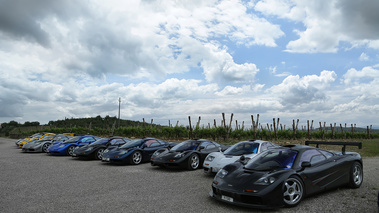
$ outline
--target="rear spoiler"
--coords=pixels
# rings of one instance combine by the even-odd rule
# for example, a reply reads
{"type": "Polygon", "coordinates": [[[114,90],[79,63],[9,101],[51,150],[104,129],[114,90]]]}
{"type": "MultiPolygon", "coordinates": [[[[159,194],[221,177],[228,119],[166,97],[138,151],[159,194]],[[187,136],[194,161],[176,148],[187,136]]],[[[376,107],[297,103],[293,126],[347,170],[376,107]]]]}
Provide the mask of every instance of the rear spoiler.
{"type": "Polygon", "coordinates": [[[345,153],[346,146],[358,146],[359,149],[362,149],[362,142],[336,142],[320,141],[305,141],[305,145],[316,144],[316,147],[319,148],[319,144],[328,145],[342,145],[342,154],[346,154],[345,153]]]}

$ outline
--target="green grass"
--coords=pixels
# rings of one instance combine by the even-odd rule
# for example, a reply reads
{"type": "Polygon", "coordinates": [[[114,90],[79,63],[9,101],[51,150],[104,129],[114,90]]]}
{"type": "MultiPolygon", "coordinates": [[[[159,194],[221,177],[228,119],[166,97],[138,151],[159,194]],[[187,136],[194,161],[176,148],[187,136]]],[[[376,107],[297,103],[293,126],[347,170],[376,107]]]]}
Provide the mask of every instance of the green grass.
{"type": "Polygon", "coordinates": [[[372,157],[379,156],[379,139],[370,139],[372,140],[363,141],[363,145],[362,149],[357,151],[359,153],[363,156],[366,157],[372,157]]]}

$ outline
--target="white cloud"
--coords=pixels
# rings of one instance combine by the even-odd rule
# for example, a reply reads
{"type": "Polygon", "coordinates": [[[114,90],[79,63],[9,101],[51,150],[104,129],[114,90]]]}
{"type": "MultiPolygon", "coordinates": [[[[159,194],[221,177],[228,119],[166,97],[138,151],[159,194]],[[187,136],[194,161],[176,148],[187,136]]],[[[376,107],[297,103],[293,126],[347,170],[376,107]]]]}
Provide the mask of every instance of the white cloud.
{"type": "Polygon", "coordinates": [[[368,55],[367,54],[363,52],[360,56],[359,59],[361,61],[368,61],[370,59],[368,55]]]}
{"type": "MultiPolygon", "coordinates": [[[[379,40],[379,25],[377,21],[379,18],[379,2],[375,0],[362,0],[354,1],[332,0],[313,0],[309,1],[293,0],[280,1],[276,0],[266,0],[257,2],[255,6],[255,10],[259,11],[268,16],[272,15],[297,22],[302,22],[306,29],[293,29],[299,37],[297,40],[291,41],[287,44],[287,52],[311,53],[324,52],[337,52],[340,42],[348,42],[352,44],[357,41],[374,40],[379,40]]],[[[376,45],[370,41],[367,47],[376,48],[376,45]]]]}
{"type": "Polygon", "coordinates": [[[312,75],[301,77],[298,75],[294,76],[292,75],[285,78],[281,84],[274,86],[267,90],[267,93],[279,98],[282,105],[291,107],[303,105],[312,102],[322,102],[326,100],[327,96],[326,89],[331,85],[329,84],[336,80],[336,76],[335,72],[331,71],[322,71],[320,76],[312,75]]]}
{"type": "Polygon", "coordinates": [[[365,67],[361,70],[359,71],[353,68],[349,69],[343,76],[343,82],[348,85],[353,84],[362,83],[362,81],[366,81],[367,80],[370,82],[375,81],[379,81],[379,69],[369,66],[371,67],[365,67]]]}

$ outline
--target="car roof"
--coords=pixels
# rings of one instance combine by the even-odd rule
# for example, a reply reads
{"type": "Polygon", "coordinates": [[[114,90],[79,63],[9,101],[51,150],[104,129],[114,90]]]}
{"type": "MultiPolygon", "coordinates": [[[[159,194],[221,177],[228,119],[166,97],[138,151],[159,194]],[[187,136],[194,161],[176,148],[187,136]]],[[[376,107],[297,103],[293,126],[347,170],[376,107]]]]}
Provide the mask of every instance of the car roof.
{"type": "Polygon", "coordinates": [[[315,147],[303,145],[297,144],[295,145],[288,145],[277,147],[275,148],[284,148],[282,147],[294,150],[299,151],[310,149],[320,149],[315,147]]]}

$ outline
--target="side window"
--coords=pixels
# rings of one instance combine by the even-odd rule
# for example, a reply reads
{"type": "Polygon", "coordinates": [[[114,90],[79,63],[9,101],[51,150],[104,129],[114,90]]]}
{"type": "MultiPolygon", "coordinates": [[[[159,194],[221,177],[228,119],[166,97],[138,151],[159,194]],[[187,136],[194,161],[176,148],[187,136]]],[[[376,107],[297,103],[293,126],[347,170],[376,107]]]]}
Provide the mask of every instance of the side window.
{"type": "Polygon", "coordinates": [[[145,142],[146,147],[150,147],[151,145],[151,144],[155,143],[159,143],[155,140],[149,140],[145,142]]]}
{"type": "MultiPolygon", "coordinates": [[[[311,161],[312,157],[319,155],[321,155],[321,153],[315,149],[312,149],[308,150],[304,152],[303,153],[301,157],[299,163],[299,165],[300,167],[302,162],[306,162],[307,161],[312,163],[311,161]]],[[[315,163],[317,160],[317,158],[315,158],[315,163]]]]}
{"type": "Polygon", "coordinates": [[[266,142],[264,143],[262,143],[261,146],[261,152],[262,152],[268,149],[268,143],[266,142]]]}
{"type": "Polygon", "coordinates": [[[320,154],[318,155],[312,156],[312,157],[310,161],[311,165],[315,164],[322,161],[326,159],[324,155],[320,154]]]}
{"type": "Polygon", "coordinates": [[[333,156],[334,156],[334,154],[330,152],[322,150],[318,150],[328,159],[333,156]]]}
{"type": "Polygon", "coordinates": [[[82,137],[81,142],[88,142],[90,138],[86,137],[88,138],[83,138],[82,137]]]}
{"type": "Polygon", "coordinates": [[[118,145],[123,144],[123,140],[119,139],[114,139],[112,140],[111,140],[110,144],[111,146],[115,146],[118,145]]]}
{"type": "Polygon", "coordinates": [[[200,144],[197,149],[200,150],[200,147],[203,147],[205,150],[207,146],[213,144],[209,142],[204,142],[200,144]]]}
{"type": "Polygon", "coordinates": [[[213,144],[209,144],[211,145],[207,145],[205,149],[207,150],[214,149],[217,147],[213,144]]]}
{"type": "Polygon", "coordinates": [[[156,147],[161,145],[159,142],[155,142],[151,144],[150,147],[156,147]]]}

